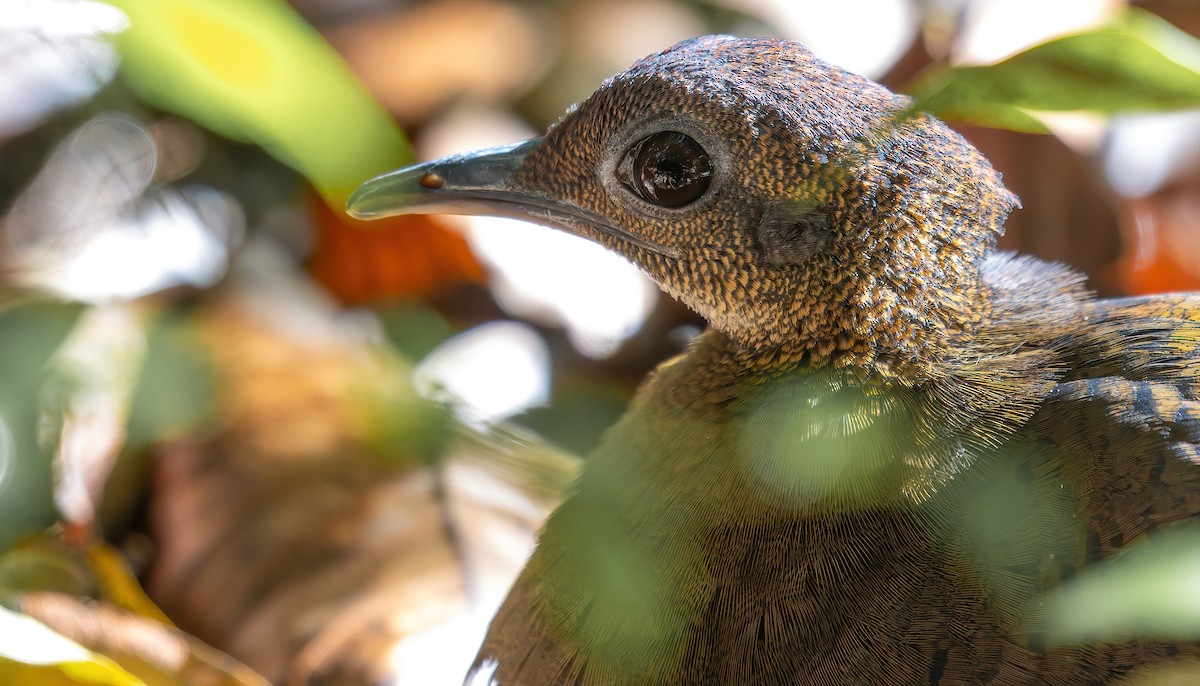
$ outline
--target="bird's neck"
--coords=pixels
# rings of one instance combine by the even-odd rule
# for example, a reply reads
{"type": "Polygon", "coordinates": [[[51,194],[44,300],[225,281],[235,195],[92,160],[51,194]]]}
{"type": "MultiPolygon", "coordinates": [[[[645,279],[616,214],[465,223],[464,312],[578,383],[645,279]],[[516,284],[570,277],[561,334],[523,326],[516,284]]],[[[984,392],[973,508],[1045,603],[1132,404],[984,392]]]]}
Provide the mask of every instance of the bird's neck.
{"type": "MultiPolygon", "coordinates": [[[[712,328],[697,338],[685,353],[659,367],[637,395],[631,407],[589,461],[583,481],[615,512],[641,512],[650,519],[668,521],[679,502],[715,518],[755,516],[809,517],[840,510],[917,502],[964,466],[958,453],[911,455],[942,438],[945,445],[989,444],[1036,409],[1060,375],[1056,342],[1039,338],[1065,329],[1061,320],[1085,306],[1089,297],[1074,272],[1044,263],[996,253],[983,261],[975,284],[949,289],[942,304],[955,318],[909,328],[906,338],[894,338],[862,353],[853,348],[822,360],[812,349],[812,338],[777,345],[738,338],[712,328]],[[935,438],[916,417],[942,417],[962,435],[935,438]],[[908,359],[896,353],[920,344],[925,346],[908,359]],[[835,472],[855,475],[854,482],[838,483],[835,472]],[[998,401],[1006,405],[1003,414],[994,411],[998,401]],[[1038,308],[1035,303],[1055,303],[1053,308],[1038,308]]],[[[872,329],[881,338],[902,329],[872,329]]]]}
{"type": "Polygon", "coordinates": [[[703,283],[708,302],[689,302],[730,339],[745,363],[774,369],[805,365],[859,370],[910,387],[936,377],[938,365],[993,316],[994,294],[984,273],[1015,197],[1004,188],[999,176],[978,153],[945,127],[924,128],[917,119],[887,123],[886,135],[831,161],[831,169],[809,174],[816,179],[836,179],[829,188],[799,186],[791,194],[805,198],[827,217],[831,237],[810,256],[791,264],[776,265],[762,256],[739,263],[737,254],[703,254],[703,261],[713,264],[738,263],[737,284],[703,283]],[[914,163],[894,165],[885,150],[904,150],[914,163]],[[936,167],[942,174],[926,173],[936,167]]]}
{"type": "Polygon", "coordinates": [[[712,327],[722,335],[720,359],[736,376],[776,377],[800,369],[837,369],[854,378],[880,380],[909,388],[936,378],[944,361],[990,317],[993,306],[992,290],[984,283],[977,267],[971,273],[930,277],[920,274],[891,275],[883,279],[862,268],[847,278],[833,269],[816,277],[828,285],[820,296],[813,297],[811,288],[784,283],[763,299],[772,305],[724,311],[710,318],[712,327]]]}

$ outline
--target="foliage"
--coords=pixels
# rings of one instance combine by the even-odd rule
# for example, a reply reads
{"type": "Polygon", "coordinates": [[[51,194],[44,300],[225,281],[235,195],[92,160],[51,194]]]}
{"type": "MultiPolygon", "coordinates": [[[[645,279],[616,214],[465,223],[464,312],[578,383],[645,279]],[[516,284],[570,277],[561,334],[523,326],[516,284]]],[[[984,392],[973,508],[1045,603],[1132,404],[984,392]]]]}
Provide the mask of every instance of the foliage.
{"type": "Polygon", "coordinates": [[[1036,116],[1037,111],[1086,111],[1104,114],[1145,111],[1158,111],[1200,107],[1200,42],[1150,13],[1130,8],[1118,21],[1089,31],[1058,38],[1033,47],[999,63],[985,66],[943,67],[921,78],[907,89],[914,95],[914,108],[929,111],[943,119],[1044,134],[1046,128],[1036,116]]]}
{"type": "Polygon", "coordinates": [[[331,207],[340,212],[349,193],[364,179],[412,161],[412,153],[402,133],[379,105],[368,95],[320,36],[281,0],[240,1],[236,0],[110,0],[111,4],[129,15],[130,27],[113,39],[123,56],[122,75],[147,102],[178,113],[228,137],[257,143],[309,178],[331,207]]]}

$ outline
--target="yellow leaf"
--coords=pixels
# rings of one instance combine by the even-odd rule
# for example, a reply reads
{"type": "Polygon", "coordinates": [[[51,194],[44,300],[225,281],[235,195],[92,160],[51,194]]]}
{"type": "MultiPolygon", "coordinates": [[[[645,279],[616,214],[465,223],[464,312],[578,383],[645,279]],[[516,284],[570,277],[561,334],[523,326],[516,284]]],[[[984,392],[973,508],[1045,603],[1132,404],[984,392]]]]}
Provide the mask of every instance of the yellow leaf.
{"type": "Polygon", "coordinates": [[[413,161],[410,146],[392,119],[370,96],[323,38],[280,0],[106,0],[127,15],[130,27],[113,39],[122,57],[122,73],[127,82],[148,102],[191,119],[223,135],[258,144],[306,176],[334,211],[342,212],[346,197],[363,180],[413,161]]]}

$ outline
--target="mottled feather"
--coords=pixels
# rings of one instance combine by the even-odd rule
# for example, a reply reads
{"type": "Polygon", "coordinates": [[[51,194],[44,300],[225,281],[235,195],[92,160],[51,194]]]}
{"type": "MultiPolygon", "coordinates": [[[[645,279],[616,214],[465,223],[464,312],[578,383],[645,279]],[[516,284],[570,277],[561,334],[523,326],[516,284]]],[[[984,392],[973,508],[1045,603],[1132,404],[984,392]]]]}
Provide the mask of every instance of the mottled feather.
{"type": "MultiPolygon", "coordinates": [[[[475,202],[476,210],[515,212],[595,240],[628,258],[712,325],[680,356],[659,367],[586,465],[575,491],[547,522],[538,547],[493,622],[476,661],[477,674],[504,686],[683,684],[1004,686],[1121,684],[1166,661],[1197,658],[1198,643],[1150,640],[1068,645],[1048,640],[1046,594],[1142,536],[1193,519],[1200,507],[1200,294],[1097,302],[1068,268],[993,251],[1015,200],[986,159],[954,131],[879,85],[822,62],[795,42],[704,37],[648,57],[610,80],[533,144],[436,164],[442,184],[418,192],[434,207],[475,202]],[[629,184],[634,175],[680,202],[656,203],[629,184]]],[[[421,168],[380,182],[363,197],[426,173],[421,168]]]]}

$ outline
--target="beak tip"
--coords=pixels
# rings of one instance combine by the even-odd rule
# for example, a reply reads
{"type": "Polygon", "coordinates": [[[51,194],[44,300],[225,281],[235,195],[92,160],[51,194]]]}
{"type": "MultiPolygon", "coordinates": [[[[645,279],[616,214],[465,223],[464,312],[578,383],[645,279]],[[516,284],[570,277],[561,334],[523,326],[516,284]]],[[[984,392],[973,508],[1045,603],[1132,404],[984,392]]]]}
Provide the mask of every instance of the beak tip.
{"type": "Polygon", "coordinates": [[[372,193],[371,182],[368,181],[353,191],[346,201],[346,212],[350,217],[361,220],[376,219],[386,215],[386,208],[380,206],[378,193],[372,193]]]}
{"type": "Polygon", "coordinates": [[[481,207],[489,206],[491,196],[512,194],[505,184],[514,169],[520,165],[528,152],[541,139],[533,139],[521,143],[497,147],[407,167],[383,174],[366,181],[351,192],[346,202],[346,215],[359,220],[370,220],[406,214],[450,213],[455,214],[479,214],[481,207]]]}

